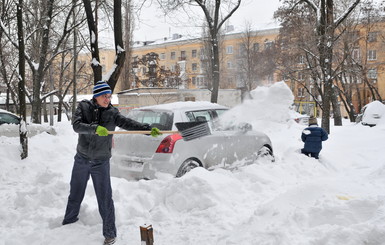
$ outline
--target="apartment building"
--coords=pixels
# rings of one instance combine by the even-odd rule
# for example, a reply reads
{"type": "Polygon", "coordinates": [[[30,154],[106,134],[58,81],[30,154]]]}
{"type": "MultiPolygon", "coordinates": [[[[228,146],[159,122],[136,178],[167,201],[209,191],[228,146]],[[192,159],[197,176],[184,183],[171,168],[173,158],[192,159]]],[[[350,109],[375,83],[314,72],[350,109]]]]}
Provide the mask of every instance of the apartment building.
{"type": "MultiPolygon", "coordinates": [[[[147,79],[151,67],[138,61],[143,57],[147,55],[156,55],[156,66],[157,71],[162,70],[170,71],[172,73],[177,73],[181,81],[176,88],[193,89],[204,89],[210,87],[207,69],[209,61],[204,40],[200,37],[192,38],[187,38],[175,33],[171,37],[164,38],[160,40],[140,42],[135,42],[133,48],[133,74],[137,79],[131,82],[131,88],[144,87],[146,86],[139,81],[147,79]]],[[[244,59],[245,46],[244,35],[241,31],[236,32],[232,29],[227,29],[227,33],[220,37],[221,54],[220,61],[220,71],[221,77],[220,88],[225,89],[232,89],[246,87],[243,80],[244,72],[240,67],[241,60],[244,59]]],[[[279,32],[279,27],[274,27],[269,29],[253,31],[251,33],[253,49],[260,53],[264,50],[272,47],[279,32]]],[[[103,64],[103,73],[107,72],[112,67],[115,54],[113,50],[100,50],[101,63],[103,64]]],[[[272,74],[260,76],[255,79],[252,89],[258,85],[271,83],[280,80],[277,72],[272,74]]],[[[115,91],[119,92],[125,89],[120,82],[116,85],[115,91]]],[[[168,87],[167,78],[165,82],[162,86],[168,87]]]]}

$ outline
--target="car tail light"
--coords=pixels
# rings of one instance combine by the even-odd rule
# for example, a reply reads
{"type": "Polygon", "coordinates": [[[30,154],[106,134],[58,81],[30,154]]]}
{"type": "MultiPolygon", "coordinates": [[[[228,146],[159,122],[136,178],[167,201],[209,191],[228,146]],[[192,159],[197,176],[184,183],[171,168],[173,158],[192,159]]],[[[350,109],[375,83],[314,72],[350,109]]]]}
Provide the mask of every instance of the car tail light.
{"type": "Polygon", "coordinates": [[[182,136],[179,134],[174,134],[166,137],[162,140],[156,151],[156,153],[172,153],[176,142],[181,139],[182,139],[182,136]]]}

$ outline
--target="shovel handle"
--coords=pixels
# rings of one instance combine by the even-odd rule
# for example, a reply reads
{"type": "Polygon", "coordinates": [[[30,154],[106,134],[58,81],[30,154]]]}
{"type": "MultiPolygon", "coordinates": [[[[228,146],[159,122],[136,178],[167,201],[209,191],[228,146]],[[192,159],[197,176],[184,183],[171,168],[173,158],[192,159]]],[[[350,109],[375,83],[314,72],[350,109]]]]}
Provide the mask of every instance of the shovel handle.
{"type": "MultiPolygon", "coordinates": [[[[108,131],[108,134],[151,134],[151,131],[108,131]]],[[[179,133],[179,131],[161,131],[158,133],[163,134],[172,134],[179,133]]]]}

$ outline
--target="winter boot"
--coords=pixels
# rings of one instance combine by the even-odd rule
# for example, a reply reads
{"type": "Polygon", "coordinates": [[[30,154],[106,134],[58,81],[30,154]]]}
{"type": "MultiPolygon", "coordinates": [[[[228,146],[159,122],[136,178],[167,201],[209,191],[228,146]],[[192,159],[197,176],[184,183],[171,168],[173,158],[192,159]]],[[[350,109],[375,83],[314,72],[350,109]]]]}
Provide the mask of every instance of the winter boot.
{"type": "Polygon", "coordinates": [[[106,238],[104,241],[103,245],[111,245],[115,243],[115,238],[106,238]]]}

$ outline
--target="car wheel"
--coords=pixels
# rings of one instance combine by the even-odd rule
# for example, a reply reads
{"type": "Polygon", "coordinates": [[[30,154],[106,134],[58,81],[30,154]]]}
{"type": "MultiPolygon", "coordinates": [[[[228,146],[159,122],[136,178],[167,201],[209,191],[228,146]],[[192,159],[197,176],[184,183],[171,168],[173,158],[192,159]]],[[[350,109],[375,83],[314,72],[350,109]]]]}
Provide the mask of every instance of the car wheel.
{"type": "Polygon", "coordinates": [[[183,162],[183,163],[180,167],[176,175],[176,177],[180,177],[182,176],[193,169],[201,166],[199,162],[195,159],[187,159],[187,160],[183,162]]]}
{"type": "Polygon", "coordinates": [[[266,146],[261,147],[258,152],[257,155],[257,159],[265,159],[270,161],[273,162],[275,161],[275,158],[272,151],[269,147],[265,145],[266,146]]]}

